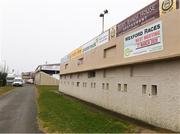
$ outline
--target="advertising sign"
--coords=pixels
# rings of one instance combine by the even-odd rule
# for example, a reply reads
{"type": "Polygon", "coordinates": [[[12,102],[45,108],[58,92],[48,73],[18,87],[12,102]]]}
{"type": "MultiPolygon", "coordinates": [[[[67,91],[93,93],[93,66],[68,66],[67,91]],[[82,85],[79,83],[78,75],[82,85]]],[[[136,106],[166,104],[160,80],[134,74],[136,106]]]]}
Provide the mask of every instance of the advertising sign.
{"type": "Polygon", "coordinates": [[[84,53],[86,53],[91,50],[97,47],[97,39],[96,38],[90,41],[84,45],[82,46],[83,52],[84,53]]]}
{"type": "Polygon", "coordinates": [[[126,58],[141,55],[143,54],[155,52],[163,50],[163,40],[162,27],[162,23],[161,21],[154,24],[140,30],[129,35],[125,37],[124,38],[124,57],[126,58]]]}
{"type": "Polygon", "coordinates": [[[109,30],[105,32],[98,36],[96,42],[97,40],[97,46],[99,46],[108,42],[109,40],[109,30]]]}
{"type": "Polygon", "coordinates": [[[78,48],[69,54],[70,59],[73,59],[83,54],[83,51],[81,47],[79,48],[78,48]]]}
{"type": "Polygon", "coordinates": [[[41,68],[41,70],[45,70],[58,71],[60,70],[60,65],[43,65],[41,68]]]}
{"type": "Polygon", "coordinates": [[[126,32],[127,32],[134,29],[147,23],[157,18],[159,18],[160,14],[159,16],[159,0],[156,0],[156,1],[149,5],[133,15],[123,21],[118,24],[117,23],[116,30],[116,35],[117,37],[125,33],[126,32]]]}
{"type": "Polygon", "coordinates": [[[69,59],[70,61],[70,57],[68,55],[64,56],[61,60],[61,63],[64,63],[68,61],[69,59]]]}
{"type": "Polygon", "coordinates": [[[110,28],[110,40],[114,39],[115,37],[116,39],[116,26],[114,26],[110,28]]]}
{"type": "Polygon", "coordinates": [[[159,11],[160,9],[160,15],[163,15],[169,12],[176,10],[177,6],[177,1],[179,0],[159,0],[160,4],[159,9],[160,7],[159,11]]]}

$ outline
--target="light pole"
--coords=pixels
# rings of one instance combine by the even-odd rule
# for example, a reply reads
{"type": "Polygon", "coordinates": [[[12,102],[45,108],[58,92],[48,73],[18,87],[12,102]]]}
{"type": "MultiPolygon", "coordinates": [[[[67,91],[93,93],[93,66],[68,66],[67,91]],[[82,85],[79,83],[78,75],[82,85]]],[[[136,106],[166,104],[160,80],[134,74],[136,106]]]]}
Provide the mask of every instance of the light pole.
{"type": "Polygon", "coordinates": [[[104,18],[105,14],[108,14],[108,10],[106,10],[108,9],[104,10],[104,12],[100,14],[100,17],[102,17],[102,34],[104,31],[104,18]]]}

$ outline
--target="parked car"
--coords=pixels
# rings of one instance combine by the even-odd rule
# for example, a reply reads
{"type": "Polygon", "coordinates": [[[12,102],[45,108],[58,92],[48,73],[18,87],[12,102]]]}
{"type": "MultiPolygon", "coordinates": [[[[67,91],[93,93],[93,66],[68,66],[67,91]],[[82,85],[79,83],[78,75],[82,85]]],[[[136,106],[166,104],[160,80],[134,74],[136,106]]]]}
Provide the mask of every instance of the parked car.
{"type": "Polygon", "coordinates": [[[33,84],[33,82],[34,84],[33,79],[29,79],[25,82],[28,84],[33,84]]]}
{"type": "Polygon", "coordinates": [[[23,79],[21,78],[15,78],[12,84],[14,86],[23,86],[24,82],[23,84],[23,79]]]}

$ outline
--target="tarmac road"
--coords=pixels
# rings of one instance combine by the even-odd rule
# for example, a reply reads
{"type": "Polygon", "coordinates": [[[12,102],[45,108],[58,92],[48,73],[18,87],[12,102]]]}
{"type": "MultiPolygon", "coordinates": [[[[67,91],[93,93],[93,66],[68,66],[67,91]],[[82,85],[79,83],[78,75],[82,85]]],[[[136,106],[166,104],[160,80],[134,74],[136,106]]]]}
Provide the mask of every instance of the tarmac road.
{"type": "Polygon", "coordinates": [[[34,86],[32,85],[25,85],[22,87],[18,87],[16,88],[11,92],[5,95],[1,96],[0,97],[0,133],[40,133],[42,132],[38,129],[37,118],[36,120],[37,115],[37,111],[35,93],[34,86]]]}

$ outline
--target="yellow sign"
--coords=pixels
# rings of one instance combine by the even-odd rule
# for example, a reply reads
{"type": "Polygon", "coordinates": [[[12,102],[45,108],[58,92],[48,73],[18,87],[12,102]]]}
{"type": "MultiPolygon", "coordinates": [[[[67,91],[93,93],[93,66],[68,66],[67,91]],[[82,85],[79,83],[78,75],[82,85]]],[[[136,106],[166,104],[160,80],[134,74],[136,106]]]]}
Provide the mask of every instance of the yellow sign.
{"type": "Polygon", "coordinates": [[[114,39],[115,37],[116,39],[116,26],[114,26],[110,28],[110,40],[114,39]]]}
{"type": "Polygon", "coordinates": [[[83,54],[83,49],[81,47],[75,50],[69,54],[71,60],[72,59],[73,59],[83,54]]]}
{"type": "Polygon", "coordinates": [[[160,6],[159,5],[160,8],[160,15],[163,15],[172,11],[176,10],[176,0],[159,0],[160,4],[159,2],[160,6]]]}

